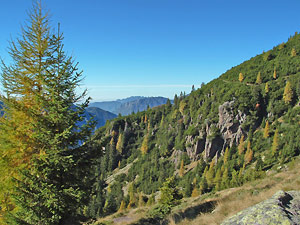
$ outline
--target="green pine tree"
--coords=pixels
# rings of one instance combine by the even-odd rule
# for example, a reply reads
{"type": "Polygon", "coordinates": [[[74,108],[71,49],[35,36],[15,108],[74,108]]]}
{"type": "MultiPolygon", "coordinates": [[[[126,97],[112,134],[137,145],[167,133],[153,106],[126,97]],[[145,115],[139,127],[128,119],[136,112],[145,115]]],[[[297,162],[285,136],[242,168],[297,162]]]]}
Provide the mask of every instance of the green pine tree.
{"type": "Polygon", "coordinates": [[[179,204],[180,200],[182,197],[182,195],[180,194],[175,182],[175,178],[173,177],[169,178],[167,178],[166,183],[165,181],[163,185],[160,189],[161,193],[161,198],[159,199],[159,203],[163,205],[172,206],[179,204]]]}
{"type": "Polygon", "coordinates": [[[274,156],[277,152],[279,147],[279,142],[278,137],[279,139],[278,134],[278,129],[276,129],[275,132],[273,139],[272,147],[271,151],[272,149],[272,153],[274,156]]]}
{"type": "Polygon", "coordinates": [[[1,136],[0,140],[1,146],[0,160],[1,170],[9,171],[0,183],[1,195],[0,203],[10,204],[12,207],[1,206],[4,223],[31,224],[54,224],[59,224],[71,217],[75,218],[79,208],[87,203],[89,180],[92,165],[91,158],[93,153],[88,146],[87,139],[93,128],[92,123],[82,127],[78,127],[78,122],[83,121],[83,113],[89,102],[89,98],[80,105],[74,106],[85,97],[85,92],[78,96],[76,89],[82,80],[82,74],[78,69],[73,59],[64,53],[62,41],[63,37],[60,31],[54,33],[49,25],[49,16],[43,12],[40,2],[35,2],[32,10],[29,14],[29,24],[22,28],[22,34],[19,39],[10,43],[9,52],[12,58],[11,66],[2,65],[2,76],[3,93],[0,97],[5,106],[4,110],[5,116],[1,118],[0,124],[1,136]]]}

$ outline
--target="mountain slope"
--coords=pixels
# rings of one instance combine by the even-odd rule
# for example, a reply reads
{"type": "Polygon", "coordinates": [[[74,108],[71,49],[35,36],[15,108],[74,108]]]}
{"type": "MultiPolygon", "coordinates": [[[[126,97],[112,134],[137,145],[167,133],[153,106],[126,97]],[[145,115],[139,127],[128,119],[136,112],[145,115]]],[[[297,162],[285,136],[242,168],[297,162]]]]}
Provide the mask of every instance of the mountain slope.
{"type": "Polygon", "coordinates": [[[115,101],[95,102],[91,103],[89,107],[97,107],[113,113],[117,115],[120,113],[120,114],[124,115],[128,115],[132,113],[132,112],[136,113],[137,112],[146,110],[149,105],[150,108],[155,107],[166,103],[168,99],[163,97],[149,97],[133,96],[125,99],[119,99],[115,101]]]}
{"type": "Polygon", "coordinates": [[[101,109],[96,107],[88,107],[87,109],[86,107],[86,111],[85,115],[86,119],[90,119],[92,116],[96,123],[96,129],[97,129],[105,125],[106,121],[109,120],[113,119],[117,117],[118,116],[112,113],[101,109]]]}
{"type": "Polygon", "coordinates": [[[129,208],[137,207],[144,202],[151,205],[156,197],[154,209],[147,215],[154,219],[164,217],[179,201],[180,196],[187,197],[214,192],[229,188],[240,186],[264,176],[270,168],[279,168],[300,154],[300,143],[294,140],[300,139],[300,108],[298,103],[300,96],[300,58],[297,53],[300,49],[300,35],[296,34],[285,43],[275,47],[271,50],[255,57],[229,70],[216,79],[187,96],[175,97],[173,106],[170,102],[164,105],[133,114],[125,117],[119,117],[97,130],[94,137],[99,149],[105,149],[105,153],[99,160],[98,179],[94,186],[95,192],[87,211],[87,216],[96,217],[110,214],[117,211],[121,205],[125,205],[129,208]],[[124,174],[119,174],[112,182],[105,179],[130,163],[131,167],[124,174]],[[160,190],[168,190],[171,194],[173,189],[178,191],[180,195],[175,191],[172,197],[165,199],[160,194],[160,190]]]}

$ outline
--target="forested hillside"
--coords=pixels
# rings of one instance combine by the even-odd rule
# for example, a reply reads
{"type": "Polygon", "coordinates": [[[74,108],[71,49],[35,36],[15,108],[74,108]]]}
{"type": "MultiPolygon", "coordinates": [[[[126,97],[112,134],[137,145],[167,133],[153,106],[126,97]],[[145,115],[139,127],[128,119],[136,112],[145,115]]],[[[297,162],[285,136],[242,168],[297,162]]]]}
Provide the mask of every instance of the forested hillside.
{"type": "MultiPolygon", "coordinates": [[[[40,1],[33,1],[33,8],[28,13],[28,22],[21,28],[21,33],[16,40],[11,40],[8,50],[11,60],[9,65],[1,60],[0,129],[0,224],[69,224],[96,223],[97,219],[114,214],[114,219],[133,210],[138,214],[143,206],[147,208],[147,215],[135,224],[158,224],[179,205],[189,197],[208,196],[231,187],[238,187],[257,180],[277,171],[290,169],[290,177],[284,177],[284,182],[290,182],[293,187],[299,187],[300,181],[296,179],[299,159],[293,161],[300,153],[300,113],[300,36],[297,32],[287,41],[229,70],[221,76],[187,95],[174,96],[174,101],[167,100],[165,104],[126,116],[119,116],[95,131],[95,121],[90,120],[86,113],[90,98],[86,98],[86,90],[79,94],[78,89],[82,80],[82,74],[73,58],[65,53],[62,34],[59,27],[55,30],[50,26],[49,15],[42,6],[40,1]]],[[[212,212],[215,202],[206,202],[200,207],[202,211],[212,212]]],[[[274,176],[265,186],[271,186],[275,181],[283,180],[274,176]]],[[[256,183],[251,183],[251,193],[256,191],[256,183]]]]}
{"type": "Polygon", "coordinates": [[[185,96],[175,96],[173,105],[169,101],[164,105],[125,117],[119,117],[98,130],[93,138],[98,149],[103,151],[103,156],[99,158],[96,175],[97,179],[93,187],[94,193],[86,210],[86,215],[91,218],[101,217],[109,214],[144,205],[157,204],[150,212],[150,216],[157,218],[170,212],[173,206],[179,203],[181,198],[199,195],[241,185],[246,182],[265,176],[265,172],[276,165],[281,165],[287,162],[300,153],[300,143],[296,141],[299,137],[300,109],[299,105],[300,87],[300,35],[296,33],[287,41],[229,70],[218,78],[185,96]]]}

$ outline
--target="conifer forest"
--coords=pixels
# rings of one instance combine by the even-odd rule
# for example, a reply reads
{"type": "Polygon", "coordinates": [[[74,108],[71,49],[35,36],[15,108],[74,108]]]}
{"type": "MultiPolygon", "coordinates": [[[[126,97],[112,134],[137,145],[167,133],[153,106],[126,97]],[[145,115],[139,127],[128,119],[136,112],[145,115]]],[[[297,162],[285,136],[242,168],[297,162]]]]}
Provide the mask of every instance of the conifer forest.
{"type": "MultiPolygon", "coordinates": [[[[197,199],[220,195],[224,191],[252,184],[268,177],[270,171],[280,172],[300,157],[300,36],[297,32],[278,45],[228,70],[217,78],[198,88],[192,87],[190,93],[183,93],[176,95],[165,104],[107,121],[105,125],[97,129],[93,118],[85,119],[85,111],[91,102],[86,90],[78,94],[78,88],[84,76],[75,59],[64,51],[64,36],[60,26],[52,27],[49,16],[42,7],[41,2],[36,1],[28,15],[28,21],[21,29],[19,37],[9,42],[8,52],[12,60],[9,64],[2,60],[0,105],[1,109],[0,126],[0,224],[54,225],[59,224],[115,224],[103,218],[129,218],[132,211],[143,216],[137,220],[123,224],[168,224],[168,218],[189,199],[197,199]]],[[[204,211],[214,206],[207,204],[204,211]]]]}

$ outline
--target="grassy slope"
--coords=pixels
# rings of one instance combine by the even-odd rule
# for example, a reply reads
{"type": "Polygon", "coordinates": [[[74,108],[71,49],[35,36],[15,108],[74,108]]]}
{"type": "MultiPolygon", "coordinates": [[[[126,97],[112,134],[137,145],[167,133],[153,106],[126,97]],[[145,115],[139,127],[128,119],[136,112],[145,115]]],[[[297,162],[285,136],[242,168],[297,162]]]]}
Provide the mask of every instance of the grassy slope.
{"type": "MultiPolygon", "coordinates": [[[[266,177],[262,179],[247,183],[240,187],[227,189],[211,194],[207,194],[197,197],[184,199],[180,205],[173,209],[172,214],[168,216],[169,224],[176,224],[183,225],[187,224],[192,225],[200,225],[220,224],[224,219],[233,215],[242,210],[269,198],[279,190],[300,190],[300,178],[299,174],[300,166],[300,158],[298,157],[284,167],[278,172],[274,170],[268,172],[266,177]],[[203,213],[203,211],[208,211],[210,212],[203,213]]],[[[107,217],[99,219],[94,225],[99,224],[133,224],[131,223],[142,224],[138,222],[141,218],[146,217],[149,210],[148,206],[143,208],[134,209],[121,213],[116,213],[107,217]]]]}

